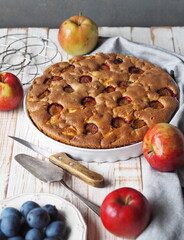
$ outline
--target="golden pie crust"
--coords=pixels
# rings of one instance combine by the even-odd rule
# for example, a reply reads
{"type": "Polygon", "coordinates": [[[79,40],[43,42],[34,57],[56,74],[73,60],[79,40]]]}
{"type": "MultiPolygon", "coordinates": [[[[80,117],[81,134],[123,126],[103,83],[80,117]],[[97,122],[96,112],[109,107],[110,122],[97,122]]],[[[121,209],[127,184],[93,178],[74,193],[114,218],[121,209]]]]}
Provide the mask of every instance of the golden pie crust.
{"type": "Polygon", "coordinates": [[[115,148],[132,144],[141,141],[149,127],[160,122],[169,122],[178,106],[178,89],[174,82],[169,74],[159,67],[148,62],[131,56],[111,53],[111,54],[100,53],[90,56],[79,56],[71,58],[68,62],[62,62],[54,64],[44,71],[43,75],[35,79],[28,91],[26,102],[27,107],[30,117],[38,129],[50,137],[56,140],[66,144],[79,147],[96,149],[115,148]]]}

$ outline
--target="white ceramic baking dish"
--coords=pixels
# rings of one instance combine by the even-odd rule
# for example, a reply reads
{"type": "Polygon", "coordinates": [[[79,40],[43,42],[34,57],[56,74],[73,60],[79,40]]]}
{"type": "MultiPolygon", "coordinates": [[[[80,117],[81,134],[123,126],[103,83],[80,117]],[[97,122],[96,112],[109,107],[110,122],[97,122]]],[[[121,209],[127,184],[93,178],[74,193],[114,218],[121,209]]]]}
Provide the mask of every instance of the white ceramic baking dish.
{"type": "Polygon", "coordinates": [[[71,156],[73,158],[77,160],[80,160],[90,162],[112,162],[120,160],[126,160],[131,158],[140,156],[142,153],[142,142],[141,142],[127,146],[117,148],[105,149],[90,149],[77,147],[65,144],[57,141],[49,137],[39,130],[33,122],[30,117],[27,110],[26,105],[26,95],[24,98],[24,110],[26,117],[34,132],[38,135],[39,139],[47,145],[52,149],[52,153],[64,152],[71,156]]]}

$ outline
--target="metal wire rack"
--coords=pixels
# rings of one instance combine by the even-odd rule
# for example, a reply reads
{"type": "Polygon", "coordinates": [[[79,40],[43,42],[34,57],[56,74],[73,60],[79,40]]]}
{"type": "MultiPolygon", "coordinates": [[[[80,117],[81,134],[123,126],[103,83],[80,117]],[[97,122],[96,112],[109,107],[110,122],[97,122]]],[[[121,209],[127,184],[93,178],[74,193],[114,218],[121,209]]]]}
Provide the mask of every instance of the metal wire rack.
{"type": "Polygon", "coordinates": [[[52,65],[57,56],[57,60],[62,61],[62,55],[58,49],[57,45],[49,39],[44,37],[33,35],[35,36],[28,36],[25,34],[9,34],[0,36],[0,72],[11,72],[19,77],[23,85],[30,84],[36,76],[40,75],[46,65],[52,65]]]}

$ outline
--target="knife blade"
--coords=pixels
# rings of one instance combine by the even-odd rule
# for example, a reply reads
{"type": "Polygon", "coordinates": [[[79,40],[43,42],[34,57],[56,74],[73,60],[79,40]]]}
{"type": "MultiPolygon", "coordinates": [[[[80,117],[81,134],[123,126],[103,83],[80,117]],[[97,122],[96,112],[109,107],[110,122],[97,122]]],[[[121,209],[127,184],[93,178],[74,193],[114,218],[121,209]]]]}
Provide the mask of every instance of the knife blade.
{"type": "Polygon", "coordinates": [[[103,176],[95,172],[90,170],[75,160],[69,157],[64,153],[62,152],[51,155],[50,153],[31,143],[23,139],[17,138],[19,137],[10,136],[9,137],[18,142],[29,148],[45,157],[50,160],[51,163],[53,163],[59,167],[61,167],[65,170],[82,180],[87,183],[95,187],[104,187],[104,180],[103,176]]]}
{"type": "Polygon", "coordinates": [[[59,182],[69,191],[73,194],[90,209],[99,216],[100,216],[100,207],[86,199],[77,193],[68,186],[63,179],[64,172],[63,169],[56,166],[46,161],[41,160],[37,158],[32,157],[26,154],[19,154],[14,157],[17,162],[28,171],[33,175],[42,181],[47,182],[59,182]]]}

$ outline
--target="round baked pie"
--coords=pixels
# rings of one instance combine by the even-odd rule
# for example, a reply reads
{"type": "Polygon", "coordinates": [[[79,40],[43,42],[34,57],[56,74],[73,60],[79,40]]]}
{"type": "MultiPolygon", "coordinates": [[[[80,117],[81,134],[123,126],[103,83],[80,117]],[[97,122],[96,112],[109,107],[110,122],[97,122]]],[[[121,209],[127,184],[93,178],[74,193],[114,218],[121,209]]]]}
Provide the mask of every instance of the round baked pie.
{"type": "Polygon", "coordinates": [[[56,63],[44,71],[43,75],[35,79],[28,91],[26,102],[29,115],[37,128],[50,137],[56,140],[66,144],[79,147],[96,149],[101,148],[116,148],[132,144],[141,141],[149,127],[158,122],[169,122],[178,106],[178,89],[170,75],[160,68],[146,61],[129,56],[111,53],[111,54],[100,53],[90,56],[80,56],[74,57],[67,62],[56,63]]]}

